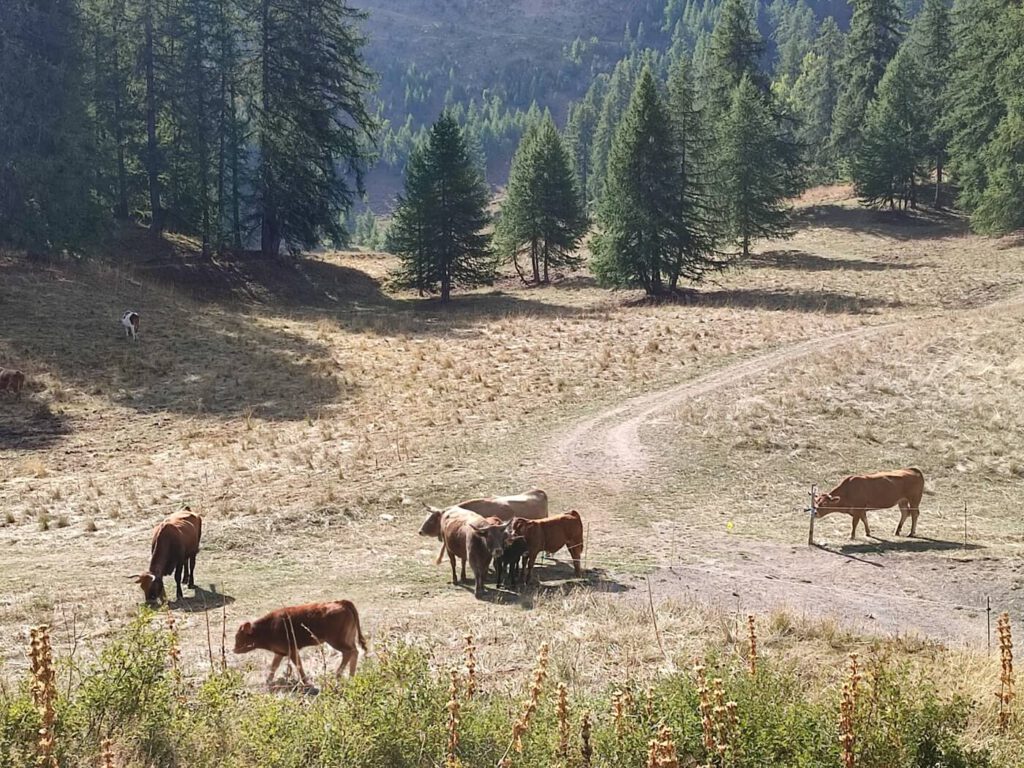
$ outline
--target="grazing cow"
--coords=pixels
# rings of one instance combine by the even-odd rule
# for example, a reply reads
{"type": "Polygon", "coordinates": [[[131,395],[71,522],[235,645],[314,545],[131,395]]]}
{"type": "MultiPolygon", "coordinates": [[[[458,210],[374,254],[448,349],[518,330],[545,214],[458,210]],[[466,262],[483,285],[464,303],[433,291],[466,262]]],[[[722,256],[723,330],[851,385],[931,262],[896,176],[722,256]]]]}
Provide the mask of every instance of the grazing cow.
{"type": "Polygon", "coordinates": [[[199,548],[202,530],[202,519],[186,506],[182,511],[170,515],[154,529],[151,548],[151,559],[148,571],[132,578],[142,587],[148,602],[154,602],[165,598],[163,576],[174,573],[176,585],[176,600],[183,600],[182,583],[183,571],[187,578],[187,587],[195,590],[194,573],[196,557],[199,548]]]}
{"type": "MultiPolygon", "coordinates": [[[[548,510],[547,494],[541,489],[533,489],[525,493],[511,496],[474,499],[458,503],[456,507],[474,512],[484,517],[496,517],[502,522],[510,521],[514,517],[529,519],[547,518],[548,510]]],[[[445,511],[428,505],[429,513],[418,533],[424,536],[440,537],[441,527],[440,520],[445,511]]]]}
{"type": "Polygon", "coordinates": [[[18,394],[24,386],[25,380],[25,375],[21,370],[0,368],[0,392],[10,392],[18,394]]]}
{"type": "Polygon", "coordinates": [[[137,341],[137,335],[139,328],[139,314],[131,310],[126,310],[121,317],[121,323],[125,330],[126,338],[130,338],[137,341]]]}
{"type": "Polygon", "coordinates": [[[515,536],[510,534],[506,539],[503,553],[501,557],[495,559],[495,566],[497,574],[496,586],[500,589],[504,577],[507,572],[507,586],[514,588],[519,584],[522,560],[529,554],[529,547],[524,536],[515,536]]]}
{"type": "Polygon", "coordinates": [[[461,559],[461,579],[466,580],[466,563],[468,559],[475,578],[475,596],[480,597],[483,593],[485,580],[492,558],[501,558],[505,540],[510,523],[501,523],[494,518],[487,519],[474,512],[457,507],[453,507],[443,513],[440,520],[442,547],[437,562],[439,562],[447,550],[452,570],[452,584],[460,584],[456,571],[456,558],[461,559]]]}
{"type": "Polygon", "coordinates": [[[300,649],[325,643],[343,654],[336,673],[339,678],[347,665],[350,677],[355,674],[358,657],[357,643],[366,652],[367,644],[361,630],[358,612],[354,604],[346,599],[332,602],[314,603],[277,609],[252,622],[246,621],[237,630],[234,649],[235,654],[244,654],[256,649],[267,650],[274,654],[267,680],[268,688],[272,685],[275,674],[282,660],[287,657],[297,669],[303,683],[309,685],[299,654],[300,649]]]}
{"type": "Polygon", "coordinates": [[[870,510],[886,509],[898,504],[901,511],[900,521],[894,535],[899,535],[906,518],[911,518],[911,537],[915,536],[920,502],[923,494],[924,480],[922,472],[914,467],[899,470],[860,475],[848,476],[829,492],[818,496],[815,500],[815,517],[822,517],[833,512],[839,512],[851,515],[852,519],[851,539],[856,538],[857,524],[862,521],[866,537],[871,537],[866,514],[870,510]]]}
{"type": "Polygon", "coordinates": [[[526,541],[528,549],[525,578],[528,583],[531,579],[535,560],[542,551],[552,555],[563,547],[567,547],[572,558],[576,577],[582,577],[580,559],[583,549],[583,526],[579,513],[573,509],[569,513],[539,520],[514,519],[511,524],[510,534],[514,537],[522,536],[526,541]]]}

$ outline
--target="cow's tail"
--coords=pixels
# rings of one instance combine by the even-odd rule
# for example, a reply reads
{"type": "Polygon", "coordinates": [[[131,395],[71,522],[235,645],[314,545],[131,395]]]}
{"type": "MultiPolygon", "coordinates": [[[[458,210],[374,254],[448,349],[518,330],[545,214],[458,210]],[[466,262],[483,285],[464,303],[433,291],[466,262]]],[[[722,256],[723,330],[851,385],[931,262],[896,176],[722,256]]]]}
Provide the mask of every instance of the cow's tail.
{"type": "Polygon", "coordinates": [[[355,626],[358,642],[364,652],[368,651],[368,646],[367,641],[363,634],[362,634],[359,614],[354,604],[349,601],[345,601],[350,609],[355,622],[355,626]]]}
{"type": "Polygon", "coordinates": [[[441,547],[440,551],[435,562],[435,565],[440,564],[446,551],[446,542],[442,537],[441,547]]]}

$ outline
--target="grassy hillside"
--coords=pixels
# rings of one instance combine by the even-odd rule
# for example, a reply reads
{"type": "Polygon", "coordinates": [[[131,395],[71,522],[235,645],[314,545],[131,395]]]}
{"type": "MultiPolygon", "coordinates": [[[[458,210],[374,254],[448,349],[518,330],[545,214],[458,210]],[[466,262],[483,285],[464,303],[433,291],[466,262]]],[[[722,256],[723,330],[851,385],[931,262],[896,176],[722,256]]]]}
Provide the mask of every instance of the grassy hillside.
{"type": "MultiPolygon", "coordinates": [[[[998,658],[986,655],[986,603],[1020,617],[1022,526],[1015,502],[1024,455],[1014,436],[1020,432],[1024,243],[973,237],[956,216],[891,216],[858,209],[841,189],[804,199],[796,238],[676,304],[648,305],[632,292],[606,293],[585,274],[562,275],[550,288],[526,289],[510,278],[492,289],[458,296],[450,310],[386,288],[387,255],[334,253],[303,259],[294,268],[257,260],[203,262],[187,256],[188,241],[169,241],[166,252],[152,254],[126,235],[124,259],[28,261],[20,254],[0,255],[0,365],[24,368],[32,385],[21,398],[0,396],[0,655],[8,682],[22,676],[28,626],[52,622],[56,651],[83,671],[133,621],[141,594],[127,577],[146,568],[151,526],[187,501],[207,522],[196,572],[200,590],[174,609],[184,674],[198,686],[239,622],[282,604],[345,597],[356,601],[377,650],[415,644],[443,674],[471,631],[477,639],[480,683],[499,698],[510,680],[523,686],[540,642],[549,641],[553,674],[576,695],[599,695],[608,685],[690,667],[693,653],[742,654],[746,614],[759,617],[763,654],[813,689],[814,669],[826,669],[834,695],[846,653],[879,647],[929,674],[945,702],[958,690],[976,702],[962,730],[972,744],[993,745],[998,658]],[[586,579],[575,581],[562,553],[540,570],[541,585],[520,595],[490,588],[486,601],[447,583],[447,566],[435,567],[436,543],[416,537],[424,503],[449,504],[470,496],[519,490],[535,484],[547,489],[555,511],[577,508],[587,524],[586,579]],[[904,465],[920,466],[928,480],[917,539],[893,538],[894,511],[870,513],[874,538],[848,542],[849,518],[827,517],[817,525],[817,547],[807,547],[806,498],[811,483],[828,488],[846,473],[904,465]],[[127,306],[143,317],[139,343],[127,343],[116,320],[127,306]]],[[[227,656],[243,690],[259,689],[267,658],[227,656]]],[[[292,704],[260,703],[283,714],[292,704]]]]}

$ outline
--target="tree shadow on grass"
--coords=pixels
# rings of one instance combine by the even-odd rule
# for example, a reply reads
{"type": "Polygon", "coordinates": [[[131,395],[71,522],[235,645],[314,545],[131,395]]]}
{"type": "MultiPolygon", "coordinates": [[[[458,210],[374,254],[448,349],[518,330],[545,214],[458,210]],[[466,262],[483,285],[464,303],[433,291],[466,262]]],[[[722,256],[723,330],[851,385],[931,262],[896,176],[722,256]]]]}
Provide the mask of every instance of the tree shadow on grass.
{"type": "Polygon", "coordinates": [[[771,268],[775,269],[813,272],[818,271],[848,270],[855,271],[881,271],[918,269],[920,265],[901,263],[892,263],[859,259],[831,258],[795,249],[785,249],[768,251],[751,256],[747,264],[754,268],[771,268]]]}
{"type": "MultiPolygon", "coordinates": [[[[286,321],[240,312],[210,310],[198,311],[194,304],[100,266],[51,265],[45,272],[0,261],[0,303],[8,310],[0,331],[0,345],[32,382],[48,372],[91,395],[103,396],[116,403],[143,413],[171,412],[229,418],[249,414],[272,420],[303,419],[321,403],[336,402],[353,392],[332,364],[328,345],[290,330],[286,321]],[[118,320],[125,308],[137,309],[142,317],[138,342],[127,341],[118,320]]],[[[50,432],[55,434],[58,420],[49,417],[50,432]]]]}
{"type": "Polygon", "coordinates": [[[0,393],[0,450],[34,450],[43,449],[58,442],[71,432],[67,417],[62,413],[53,411],[49,404],[29,397],[23,394],[19,397],[5,397],[0,393]]]}
{"type": "Polygon", "coordinates": [[[968,230],[968,223],[964,217],[948,212],[924,208],[907,211],[895,211],[831,204],[822,204],[798,209],[793,217],[797,228],[810,227],[825,227],[859,233],[866,233],[901,240],[930,239],[938,237],[965,234],[968,230]]]}
{"type": "Polygon", "coordinates": [[[777,311],[795,311],[832,314],[872,314],[879,310],[900,307],[905,305],[886,300],[859,296],[827,290],[814,291],[804,290],[782,290],[746,288],[694,292],[688,302],[696,305],[729,308],[761,309],[777,311]]]}

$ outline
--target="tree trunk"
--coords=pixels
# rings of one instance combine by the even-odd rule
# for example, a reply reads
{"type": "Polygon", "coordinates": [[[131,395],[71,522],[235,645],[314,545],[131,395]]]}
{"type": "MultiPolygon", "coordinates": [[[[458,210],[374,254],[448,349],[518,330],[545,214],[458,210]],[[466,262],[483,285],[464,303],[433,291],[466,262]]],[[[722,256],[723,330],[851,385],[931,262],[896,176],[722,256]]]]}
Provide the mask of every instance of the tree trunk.
{"type": "Polygon", "coordinates": [[[536,236],[531,239],[531,260],[534,285],[540,283],[539,257],[538,242],[536,236]]]}
{"type": "Polygon", "coordinates": [[[934,207],[937,209],[941,209],[941,187],[943,171],[943,158],[941,153],[939,153],[936,159],[936,176],[934,200],[934,207]]]}
{"type": "Polygon", "coordinates": [[[542,252],[543,258],[543,283],[548,284],[549,282],[549,251],[546,241],[542,252]]]}
{"type": "Polygon", "coordinates": [[[268,125],[271,106],[270,95],[270,0],[261,0],[261,60],[262,112],[260,146],[262,164],[260,182],[262,188],[261,211],[261,249],[264,256],[276,258],[280,249],[281,238],[274,199],[274,190],[275,182],[266,156],[270,142],[268,125]]]}
{"type": "Polygon", "coordinates": [[[204,48],[203,27],[205,21],[197,10],[194,21],[195,25],[195,35],[194,44],[196,48],[194,83],[197,91],[194,95],[197,107],[196,111],[197,145],[196,150],[199,172],[202,239],[201,253],[204,258],[210,258],[210,211],[209,188],[209,144],[206,132],[206,101],[203,58],[202,53],[204,48]]]}
{"type": "Polygon", "coordinates": [[[239,157],[238,115],[235,109],[236,100],[235,86],[233,81],[229,89],[231,104],[231,174],[232,182],[231,187],[232,231],[234,248],[238,251],[242,250],[240,208],[239,157]]]}
{"type": "Polygon", "coordinates": [[[122,85],[119,55],[120,33],[117,25],[112,17],[111,29],[112,35],[111,43],[113,56],[114,94],[114,132],[117,149],[117,173],[118,195],[114,214],[117,219],[125,220],[129,217],[124,138],[124,128],[122,120],[122,103],[121,99],[122,85]]]}
{"type": "Polygon", "coordinates": [[[156,238],[162,233],[164,216],[161,206],[161,195],[159,175],[159,149],[156,130],[156,94],[153,29],[153,0],[146,0],[144,15],[144,41],[143,52],[146,88],[145,102],[147,139],[146,168],[147,172],[151,213],[150,233],[156,238]]]}

